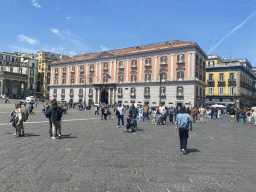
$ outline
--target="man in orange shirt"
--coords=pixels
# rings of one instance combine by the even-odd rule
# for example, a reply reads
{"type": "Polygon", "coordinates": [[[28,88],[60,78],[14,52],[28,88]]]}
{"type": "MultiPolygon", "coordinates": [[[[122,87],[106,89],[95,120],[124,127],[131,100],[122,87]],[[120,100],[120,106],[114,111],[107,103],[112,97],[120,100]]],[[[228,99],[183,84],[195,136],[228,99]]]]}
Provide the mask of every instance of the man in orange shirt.
{"type": "Polygon", "coordinates": [[[194,106],[190,111],[190,114],[192,117],[195,124],[196,109],[195,111],[194,106]]]}

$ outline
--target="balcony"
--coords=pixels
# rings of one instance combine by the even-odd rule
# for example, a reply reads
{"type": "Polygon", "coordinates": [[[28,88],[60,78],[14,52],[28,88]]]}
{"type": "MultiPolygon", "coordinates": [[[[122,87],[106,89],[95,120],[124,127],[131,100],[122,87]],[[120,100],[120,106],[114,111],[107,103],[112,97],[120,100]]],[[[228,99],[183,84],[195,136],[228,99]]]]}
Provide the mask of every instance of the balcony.
{"type": "Polygon", "coordinates": [[[132,68],[137,68],[137,65],[136,64],[132,64],[131,67],[132,68]]]}
{"type": "Polygon", "coordinates": [[[136,83],[136,80],[131,80],[131,83],[136,83]]]}
{"type": "Polygon", "coordinates": [[[75,73],[75,71],[73,70],[71,71],[69,72],[71,73],[75,73]]]}
{"type": "Polygon", "coordinates": [[[82,72],[84,72],[84,68],[81,69],[81,67],[79,71],[82,72]]]}
{"type": "Polygon", "coordinates": [[[161,96],[164,97],[166,96],[166,93],[161,93],[161,96]]]}
{"type": "Polygon", "coordinates": [[[185,64],[185,60],[180,60],[176,62],[178,63],[176,64],[185,64]]]}
{"type": "Polygon", "coordinates": [[[216,82],[212,79],[208,79],[207,82],[209,83],[213,83],[216,82]]]}
{"type": "Polygon", "coordinates": [[[74,97],[74,94],[72,93],[69,94],[70,97],[74,97]]]}
{"type": "Polygon", "coordinates": [[[150,93],[144,93],[145,98],[146,97],[150,96],[150,93]]]}
{"type": "Polygon", "coordinates": [[[90,71],[93,72],[95,70],[92,68],[90,68],[90,71]]]}
{"type": "Polygon", "coordinates": [[[93,96],[93,93],[89,93],[88,96],[93,96]]]}
{"type": "Polygon", "coordinates": [[[58,72],[55,72],[55,75],[58,75],[58,72]]]}
{"type": "Polygon", "coordinates": [[[53,97],[57,97],[57,93],[53,93],[53,97]]]}
{"type": "Polygon", "coordinates": [[[123,81],[118,81],[118,83],[123,83],[123,81]]]}
{"type": "Polygon", "coordinates": [[[219,79],[218,82],[218,86],[225,86],[226,83],[224,79],[219,79]]]}
{"type": "Polygon", "coordinates": [[[79,98],[80,97],[83,97],[83,93],[78,93],[79,98]]]}
{"type": "Polygon", "coordinates": [[[151,80],[145,80],[145,82],[151,82],[151,80]]]}
{"type": "Polygon", "coordinates": [[[117,96],[123,96],[123,93],[117,93],[117,96]]]}
{"type": "Polygon", "coordinates": [[[165,61],[163,62],[161,62],[160,65],[165,65],[169,64],[165,61]]]}
{"type": "Polygon", "coordinates": [[[228,79],[228,83],[236,83],[236,79],[228,79]]]}
{"type": "Polygon", "coordinates": [[[183,97],[185,95],[182,93],[177,93],[176,96],[179,97],[183,97]]]}
{"type": "Polygon", "coordinates": [[[145,67],[147,67],[151,66],[151,63],[145,63],[145,67]]]}
{"type": "Polygon", "coordinates": [[[66,71],[62,71],[62,74],[66,74],[66,71]]]}
{"type": "Polygon", "coordinates": [[[136,93],[130,93],[130,96],[136,96],[136,93]]]}
{"type": "Polygon", "coordinates": [[[106,71],[108,70],[108,67],[104,67],[103,70],[106,71]]]}
{"type": "Polygon", "coordinates": [[[121,69],[124,69],[124,66],[120,66],[117,68],[121,69]]]}

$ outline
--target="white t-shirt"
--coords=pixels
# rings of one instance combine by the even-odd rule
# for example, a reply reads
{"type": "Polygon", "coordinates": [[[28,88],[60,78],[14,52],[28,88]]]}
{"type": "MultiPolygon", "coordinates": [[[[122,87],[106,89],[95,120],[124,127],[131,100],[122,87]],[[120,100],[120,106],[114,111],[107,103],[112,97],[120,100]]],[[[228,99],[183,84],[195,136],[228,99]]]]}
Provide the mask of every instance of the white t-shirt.
{"type": "Polygon", "coordinates": [[[159,109],[160,113],[164,113],[165,111],[165,107],[164,106],[160,106],[159,109]]]}
{"type": "Polygon", "coordinates": [[[120,115],[123,115],[124,114],[124,110],[125,110],[123,106],[118,107],[120,106],[118,106],[116,109],[119,111],[120,115]]]}

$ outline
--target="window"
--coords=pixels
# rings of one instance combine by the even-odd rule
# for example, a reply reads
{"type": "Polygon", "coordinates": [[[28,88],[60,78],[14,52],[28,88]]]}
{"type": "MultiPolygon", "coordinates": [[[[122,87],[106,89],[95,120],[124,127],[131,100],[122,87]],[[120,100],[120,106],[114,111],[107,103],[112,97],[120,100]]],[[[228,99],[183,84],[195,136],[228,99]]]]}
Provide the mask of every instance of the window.
{"type": "Polygon", "coordinates": [[[74,78],[71,78],[71,84],[74,84],[74,78]]]}
{"type": "Polygon", "coordinates": [[[136,89],[135,88],[131,88],[130,92],[131,90],[130,94],[133,96],[137,95],[136,94],[136,89]]]}
{"type": "Polygon", "coordinates": [[[90,66],[90,71],[94,71],[94,65],[92,63],[90,66]]]}
{"type": "Polygon", "coordinates": [[[166,94],[166,87],[160,87],[160,92],[161,96],[165,96],[166,94]]]}
{"type": "Polygon", "coordinates": [[[10,60],[10,57],[8,56],[6,56],[6,60],[10,60]]]}
{"type": "Polygon", "coordinates": [[[200,64],[202,64],[202,58],[200,58],[200,64]]]}
{"type": "Polygon", "coordinates": [[[150,95],[150,87],[145,87],[144,90],[144,95],[150,95]]]}
{"type": "Polygon", "coordinates": [[[79,89],[79,95],[83,95],[83,89],[79,89]]]}
{"type": "Polygon", "coordinates": [[[200,56],[196,55],[196,63],[200,62],[199,61],[199,57],[200,56]]]}
{"type": "Polygon", "coordinates": [[[58,68],[55,68],[55,74],[58,74],[58,68]]]}
{"type": "Polygon", "coordinates": [[[57,95],[57,89],[54,89],[54,94],[57,95]]]}
{"type": "Polygon", "coordinates": [[[137,65],[137,60],[132,60],[132,67],[136,67],[137,65]]]}
{"type": "Polygon", "coordinates": [[[162,56],[161,59],[161,63],[164,63],[164,65],[167,61],[167,57],[166,56],[162,56]]]}
{"type": "Polygon", "coordinates": [[[224,87],[219,87],[219,95],[224,95],[224,87]]]}
{"type": "Polygon", "coordinates": [[[183,63],[184,61],[184,54],[179,54],[181,55],[177,55],[177,59],[178,63],[183,63]]]}
{"type": "Polygon", "coordinates": [[[75,72],[75,66],[72,66],[71,71],[71,72],[75,72]]]}
{"type": "Polygon", "coordinates": [[[229,88],[229,95],[234,95],[234,88],[235,87],[231,86],[229,88]]]}
{"type": "Polygon", "coordinates": [[[44,55],[47,56],[47,54],[44,55]]]}
{"type": "Polygon", "coordinates": [[[13,72],[13,67],[10,67],[10,72],[13,72]]]}
{"type": "Polygon", "coordinates": [[[35,63],[32,63],[32,68],[35,68],[35,63]]]}
{"type": "Polygon", "coordinates": [[[183,95],[183,87],[182,86],[178,86],[177,89],[177,95],[183,95]]]}
{"type": "Polygon", "coordinates": [[[184,77],[184,72],[182,71],[178,71],[177,74],[177,79],[183,79],[184,77]]]}
{"type": "Polygon", "coordinates": [[[34,75],[34,70],[30,70],[30,75],[34,75]]]}
{"type": "Polygon", "coordinates": [[[132,82],[136,82],[136,75],[131,75],[131,80],[132,82]]]}
{"type": "Polygon", "coordinates": [[[108,63],[106,61],[104,64],[104,70],[107,70],[108,68],[108,63]]]}
{"type": "Polygon", "coordinates": [[[63,73],[66,73],[66,67],[63,67],[63,73]]]}
{"type": "Polygon", "coordinates": [[[3,60],[3,55],[0,55],[0,59],[3,60]]]}
{"type": "Polygon", "coordinates": [[[145,81],[149,82],[150,80],[151,82],[151,74],[145,74],[145,81]]]}
{"type": "Polygon", "coordinates": [[[145,63],[146,65],[150,65],[151,63],[151,58],[146,58],[145,63]]]}
{"type": "Polygon", "coordinates": [[[32,83],[34,83],[34,78],[30,78],[30,83],[34,84],[32,83]]]}
{"type": "Polygon", "coordinates": [[[123,61],[119,61],[119,68],[123,68],[123,61]]]}
{"type": "Polygon", "coordinates": [[[61,92],[62,95],[65,95],[65,89],[62,89],[61,92]]]}
{"type": "Polygon", "coordinates": [[[51,73],[47,73],[47,78],[50,78],[51,77],[51,73]]]}
{"type": "Polygon", "coordinates": [[[9,62],[6,62],[6,65],[9,66],[9,62]]]}
{"type": "Polygon", "coordinates": [[[84,78],[80,78],[80,84],[83,84],[84,82],[84,78]]]}
{"type": "Polygon", "coordinates": [[[54,80],[55,84],[58,84],[58,79],[59,78],[55,77],[55,82],[54,80]]]}
{"type": "Polygon", "coordinates": [[[209,66],[214,66],[214,61],[209,61],[208,64],[209,62],[209,66]]]}
{"type": "Polygon", "coordinates": [[[224,81],[224,73],[220,73],[219,76],[219,81],[224,81]]]}
{"type": "Polygon", "coordinates": [[[123,82],[123,76],[119,76],[118,79],[119,82],[123,82]]]}
{"type": "Polygon", "coordinates": [[[108,77],[106,76],[103,77],[103,82],[106,82],[104,83],[108,82],[108,77]]]}
{"type": "Polygon", "coordinates": [[[50,84],[50,79],[47,79],[47,84],[50,84]]]}
{"type": "Polygon", "coordinates": [[[22,68],[19,68],[19,73],[22,73],[22,68]]]}
{"type": "Polygon", "coordinates": [[[89,95],[93,95],[93,89],[91,87],[89,90],[89,95]]]}
{"type": "Polygon", "coordinates": [[[62,79],[62,84],[65,85],[66,83],[66,79],[62,79]]]}
{"type": "Polygon", "coordinates": [[[166,79],[166,73],[162,72],[161,74],[160,72],[160,79],[163,81],[167,80],[166,79]]]}
{"type": "Polygon", "coordinates": [[[39,65],[39,69],[41,69],[41,65],[39,65]]]}
{"type": "Polygon", "coordinates": [[[84,70],[84,66],[82,64],[80,67],[80,71],[83,72],[84,70]]]}
{"type": "Polygon", "coordinates": [[[213,80],[213,74],[209,74],[209,80],[213,80]]]}
{"type": "Polygon", "coordinates": [[[14,60],[16,59],[12,57],[12,62],[16,61],[14,60]]]}
{"type": "Polygon", "coordinates": [[[230,73],[229,75],[229,79],[235,79],[234,73],[230,73]]]}
{"type": "Polygon", "coordinates": [[[92,84],[93,82],[93,77],[90,77],[89,79],[89,83],[92,84]]]}
{"type": "Polygon", "coordinates": [[[72,89],[70,89],[70,97],[73,97],[74,93],[74,90],[72,89]]]}
{"type": "Polygon", "coordinates": [[[118,88],[118,95],[122,95],[122,91],[123,89],[122,88],[118,88]]]}

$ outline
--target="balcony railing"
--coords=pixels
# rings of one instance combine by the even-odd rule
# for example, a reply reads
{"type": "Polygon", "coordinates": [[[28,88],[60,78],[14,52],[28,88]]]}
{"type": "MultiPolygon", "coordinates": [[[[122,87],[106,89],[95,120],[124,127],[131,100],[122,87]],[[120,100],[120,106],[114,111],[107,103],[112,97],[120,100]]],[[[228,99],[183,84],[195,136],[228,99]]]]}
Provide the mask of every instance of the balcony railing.
{"type": "Polygon", "coordinates": [[[62,74],[66,74],[66,71],[62,71],[62,74]]]}
{"type": "Polygon", "coordinates": [[[136,93],[130,93],[130,96],[136,96],[136,93]]]}
{"type": "Polygon", "coordinates": [[[151,63],[145,63],[145,65],[146,67],[151,66],[151,63]]]}
{"type": "Polygon", "coordinates": [[[160,65],[167,65],[167,62],[165,61],[161,62],[160,61],[160,65]]]}
{"type": "Polygon", "coordinates": [[[117,93],[117,96],[123,96],[123,93],[117,93]]]}
{"type": "Polygon", "coordinates": [[[78,93],[79,98],[80,97],[83,97],[83,93],[78,93]]]}
{"type": "Polygon", "coordinates": [[[150,93],[144,93],[144,96],[150,96],[150,93]]]}
{"type": "Polygon", "coordinates": [[[180,96],[180,97],[185,95],[182,93],[177,93],[176,96],[180,96]]]}
{"type": "Polygon", "coordinates": [[[65,97],[65,93],[61,93],[61,97],[65,97]]]}
{"type": "Polygon", "coordinates": [[[177,64],[184,64],[185,62],[185,60],[179,60],[178,59],[177,64]]]}
{"type": "Polygon", "coordinates": [[[93,93],[89,93],[88,96],[93,96],[93,93]]]}
{"type": "Polygon", "coordinates": [[[57,93],[53,93],[53,96],[56,97],[57,97],[57,93]]]}
{"type": "Polygon", "coordinates": [[[74,94],[72,93],[69,94],[70,97],[74,97],[74,94]]]}
{"type": "Polygon", "coordinates": [[[133,64],[132,63],[131,68],[136,68],[137,66],[137,64],[133,64]]]}
{"type": "Polygon", "coordinates": [[[106,71],[108,70],[108,67],[104,67],[103,70],[106,71]]]}
{"type": "Polygon", "coordinates": [[[84,69],[81,69],[78,71],[83,72],[84,72],[84,69]]]}
{"type": "Polygon", "coordinates": [[[166,96],[166,93],[161,93],[161,96],[166,96]]]}
{"type": "Polygon", "coordinates": [[[228,79],[228,82],[231,83],[236,83],[236,79],[228,79]]]}
{"type": "Polygon", "coordinates": [[[92,68],[90,68],[90,71],[93,72],[95,70],[92,68]]]}
{"type": "Polygon", "coordinates": [[[214,83],[214,80],[212,79],[208,79],[207,82],[210,83],[214,83]]]}

